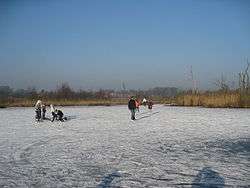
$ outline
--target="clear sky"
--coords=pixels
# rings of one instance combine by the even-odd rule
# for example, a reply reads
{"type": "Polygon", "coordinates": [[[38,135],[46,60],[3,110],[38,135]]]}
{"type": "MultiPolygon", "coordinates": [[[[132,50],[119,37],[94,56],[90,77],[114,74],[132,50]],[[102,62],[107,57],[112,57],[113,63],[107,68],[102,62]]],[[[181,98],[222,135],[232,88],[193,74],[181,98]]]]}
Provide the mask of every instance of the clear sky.
{"type": "Polygon", "coordinates": [[[214,87],[212,83],[223,74],[230,80],[236,77],[238,72],[244,68],[247,56],[250,60],[250,0],[206,0],[126,0],[28,0],[0,0],[0,85],[8,85],[14,88],[26,88],[34,85],[37,89],[53,89],[63,82],[68,82],[73,88],[92,89],[104,88],[120,89],[123,80],[127,87],[133,89],[139,88],[144,89],[160,86],[190,87],[188,79],[191,65],[199,87],[203,89],[214,87]]]}

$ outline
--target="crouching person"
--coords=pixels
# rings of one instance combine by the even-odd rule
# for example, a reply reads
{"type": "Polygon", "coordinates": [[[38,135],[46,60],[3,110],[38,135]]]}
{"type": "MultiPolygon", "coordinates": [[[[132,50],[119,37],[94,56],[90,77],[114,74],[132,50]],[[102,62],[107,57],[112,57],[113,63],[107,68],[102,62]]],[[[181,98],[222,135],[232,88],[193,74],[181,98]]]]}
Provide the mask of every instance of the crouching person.
{"type": "Polygon", "coordinates": [[[61,110],[57,110],[56,108],[56,114],[59,121],[64,121],[65,119],[63,117],[64,114],[63,113],[61,110]]]}
{"type": "Polygon", "coordinates": [[[53,104],[51,104],[50,107],[51,107],[52,119],[51,121],[53,122],[55,119],[61,121],[67,120],[67,118],[62,116],[64,116],[64,115],[62,111],[57,109],[56,110],[53,104]]]}

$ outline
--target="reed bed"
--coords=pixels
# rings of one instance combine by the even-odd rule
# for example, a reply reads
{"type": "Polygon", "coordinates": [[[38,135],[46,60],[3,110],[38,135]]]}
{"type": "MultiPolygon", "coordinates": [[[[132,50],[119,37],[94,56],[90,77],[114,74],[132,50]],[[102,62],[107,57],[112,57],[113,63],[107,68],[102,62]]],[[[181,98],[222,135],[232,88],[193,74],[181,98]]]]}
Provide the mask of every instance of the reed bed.
{"type": "Polygon", "coordinates": [[[215,92],[192,94],[185,94],[178,96],[175,100],[175,104],[179,106],[198,106],[209,107],[224,108],[228,107],[237,108],[249,108],[250,106],[250,93],[244,93],[232,91],[233,92],[215,92]]]}
{"type": "MultiPolygon", "coordinates": [[[[42,100],[46,105],[55,104],[53,105],[60,106],[109,106],[118,105],[127,104],[127,101],[122,99],[106,99],[108,100],[102,99],[96,99],[86,100],[72,100],[62,99],[60,100],[42,100]]],[[[0,108],[9,107],[32,107],[35,105],[36,101],[37,100],[31,99],[25,99],[21,98],[21,99],[16,98],[14,99],[9,99],[5,101],[0,101],[0,108]]]]}

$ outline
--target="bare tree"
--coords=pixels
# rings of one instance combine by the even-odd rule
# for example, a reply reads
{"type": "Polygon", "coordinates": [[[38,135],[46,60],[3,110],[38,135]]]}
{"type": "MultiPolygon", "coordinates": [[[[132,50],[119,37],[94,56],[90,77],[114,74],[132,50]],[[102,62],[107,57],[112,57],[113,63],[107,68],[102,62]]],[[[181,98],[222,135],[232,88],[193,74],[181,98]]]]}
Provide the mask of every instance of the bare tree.
{"type": "Polygon", "coordinates": [[[189,81],[191,81],[192,87],[192,93],[197,93],[198,91],[197,84],[197,80],[195,78],[192,65],[190,66],[190,70],[187,76],[189,81]]]}
{"type": "Polygon", "coordinates": [[[239,87],[241,91],[245,91],[249,90],[250,86],[249,74],[248,72],[250,64],[250,63],[247,58],[247,65],[244,71],[241,71],[239,74],[239,87]]]}
{"type": "Polygon", "coordinates": [[[214,84],[218,87],[219,87],[221,91],[228,91],[230,88],[228,84],[224,75],[222,74],[221,73],[221,78],[215,81],[214,84]]]}
{"type": "Polygon", "coordinates": [[[58,98],[65,99],[73,98],[74,96],[74,92],[70,87],[68,83],[62,83],[56,91],[56,94],[58,98]]]}

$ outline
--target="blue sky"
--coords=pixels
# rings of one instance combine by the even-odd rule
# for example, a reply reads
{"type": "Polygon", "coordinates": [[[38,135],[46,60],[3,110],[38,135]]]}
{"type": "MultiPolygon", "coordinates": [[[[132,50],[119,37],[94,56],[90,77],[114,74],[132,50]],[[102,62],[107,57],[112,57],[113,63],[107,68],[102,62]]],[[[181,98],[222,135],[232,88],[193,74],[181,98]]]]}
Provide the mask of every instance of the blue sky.
{"type": "Polygon", "coordinates": [[[67,82],[76,89],[94,89],[103,88],[120,89],[123,80],[128,88],[135,89],[144,89],[159,86],[172,86],[187,88],[192,86],[188,80],[191,65],[200,89],[214,88],[213,82],[223,73],[228,80],[236,80],[237,73],[245,67],[247,57],[250,58],[250,1],[244,0],[237,0],[233,1],[227,0],[216,1],[210,0],[162,0],[74,0],[70,1],[64,0],[45,1],[33,0],[1,0],[0,8],[0,85],[8,85],[14,88],[26,88],[33,85],[38,89],[53,89],[63,82],[67,82]]]}

